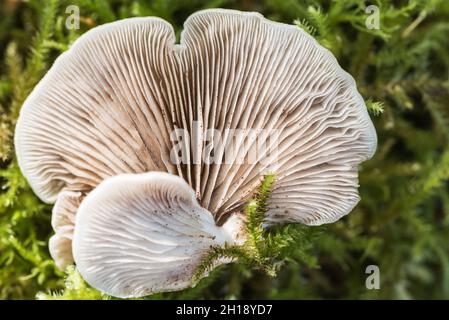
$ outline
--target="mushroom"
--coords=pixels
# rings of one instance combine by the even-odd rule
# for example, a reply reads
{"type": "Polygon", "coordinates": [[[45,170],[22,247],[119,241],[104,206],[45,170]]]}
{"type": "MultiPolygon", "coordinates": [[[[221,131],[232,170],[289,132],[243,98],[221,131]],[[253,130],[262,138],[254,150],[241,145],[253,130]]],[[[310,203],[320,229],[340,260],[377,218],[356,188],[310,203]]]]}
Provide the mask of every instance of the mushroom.
{"type": "Polygon", "coordinates": [[[60,193],[52,211],[52,218],[51,223],[55,233],[49,240],[49,249],[52,257],[55,261],[56,265],[61,269],[65,269],[69,265],[73,263],[72,246],[72,242],[75,223],[75,215],[84,196],[80,192],[66,191],[65,190],[60,193]]]}
{"type": "Polygon", "coordinates": [[[61,268],[74,261],[82,276],[93,286],[115,296],[134,297],[192,286],[194,270],[211,247],[240,244],[245,240],[243,208],[267,172],[274,172],[276,179],[270,198],[265,224],[296,222],[312,225],[334,222],[350,212],[359,200],[357,166],[374,154],[377,142],[375,130],[352,77],[341,69],[333,55],[300,28],[267,20],[257,13],[218,9],[198,11],[187,19],[178,45],[171,25],[158,18],[131,18],[96,27],[79,38],[68,51],[61,55],[24,103],[17,125],[15,138],[17,157],[22,171],[36,194],[46,203],[56,202],[52,221],[56,234],[50,242],[51,254],[61,268]]]}
{"type": "MultiPolygon", "coordinates": [[[[204,255],[211,247],[221,247],[241,244],[242,238],[237,236],[241,228],[238,220],[230,219],[221,227],[216,225],[211,213],[199,204],[191,187],[181,177],[161,172],[120,175],[105,180],[87,196],[78,209],[76,223],[76,229],[73,241],[73,250],[78,269],[88,283],[114,296],[123,297],[145,296],[154,292],[178,290],[192,285],[199,265],[203,261],[204,255]]],[[[217,265],[230,261],[225,259],[220,259],[213,264],[217,265]]]]}

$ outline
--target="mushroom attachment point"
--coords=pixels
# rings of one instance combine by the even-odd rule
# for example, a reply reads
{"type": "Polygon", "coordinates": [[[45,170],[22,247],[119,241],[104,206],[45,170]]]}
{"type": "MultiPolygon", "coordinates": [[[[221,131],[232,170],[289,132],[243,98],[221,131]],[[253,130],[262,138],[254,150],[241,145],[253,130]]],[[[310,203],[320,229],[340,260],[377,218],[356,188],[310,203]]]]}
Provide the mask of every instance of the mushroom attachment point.
{"type": "Polygon", "coordinates": [[[264,226],[283,223],[301,223],[312,225],[334,222],[350,212],[358,201],[358,165],[374,155],[377,142],[376,132],[352,77],[341,68],[332,54],[299,27],[269,21],[257,13],[218,9],[198,11],[187,19],[178,45],[172,26],[164,20],[152,17],[126,19],[96,27],[80,37],[69,50],[61,55],[24,103],[16,126],[15,143],[18,163],[34,192],[46,203],[55,203],[52,220],[55,235],[50,240],[50,252],[60,269],[75,262],[83,277],[92,285],[114,296],[135,297],[162,291],[176,290],[194,285],[194,270],[211,247],[242,243],[245,239],[243,208],[256,191],[266,173],[273,173],[276,179],[271,189],[264,226]]]}

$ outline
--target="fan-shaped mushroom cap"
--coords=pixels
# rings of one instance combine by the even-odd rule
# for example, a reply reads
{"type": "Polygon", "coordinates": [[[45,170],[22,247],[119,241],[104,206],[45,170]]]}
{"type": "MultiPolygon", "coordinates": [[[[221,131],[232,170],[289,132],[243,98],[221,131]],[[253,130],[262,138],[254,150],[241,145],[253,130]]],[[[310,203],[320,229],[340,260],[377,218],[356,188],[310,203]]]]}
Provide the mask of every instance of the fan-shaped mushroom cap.
{"type": "Polygon", "coordinates": [[[196,12],[185,21],[180,44],[176,44],[173,29],[166,21],[154,18],[136,18],[123,20],[95,28],[78,39],[69,51],[60,56],[51,69],[25,102],[17,126],[15,140],[19,164],[35,192],[43,201],[54,202],[61,191],[68,190],[87,194],[105,179],[119,174],[164,171],[183,178],[193,190],[202,207],[213,214],[216,224],[222,225],[233,212],[239,211],[255,190],[265,172],[273,172],[276,177],[266,223],[300,222],[312,225],[333,222],[349,212],[359,200],[358,193],[357,165],[373,155],[377,142],[374,128],[352,77],[341,69],[332,54],[299,28],[266,20],[259,14],[217,9],[196,12]],[[181,144],[182,157],[176,149],[181,144]],[[200,134],[209,129],[214,129],[206,135],[200,134]],[[266,148],[258,150],[261,142],[266,148]]]}
{"type": "Polygon", "coordinates": [[[64,270],[68,265],[73,264],[72,247],[72,241],[75,224],[75,216],[79,206],[84,196],[81,192],[62,191],[58,196],[58,198],[53,208],[52,215],[52,219],[51,223],[55,233],[50,239],[49,244],[50,253],[56,264],[60,269],[64,270]]]}
{"type": "MultiPolygon", "coordinates": [[[[77,267],[87,282],[93,286],[117,297],[135,297],[148,295],[156,292],[178,290],[192,285],[196,270],[212,247],[238,244],[238,239],[234,238],[242,224],[237,224],[232,220],[223,227],[216,226],[212,214],[199,205],[193,191],[185,181],[177,176],[159,172],[123,175],[107,179],[88,195],[79,208],[76,218],[76,229],[74,234],[73,251],[77,267]]],[[[216,261],[217,265],[227,261],[216,261]]]]}

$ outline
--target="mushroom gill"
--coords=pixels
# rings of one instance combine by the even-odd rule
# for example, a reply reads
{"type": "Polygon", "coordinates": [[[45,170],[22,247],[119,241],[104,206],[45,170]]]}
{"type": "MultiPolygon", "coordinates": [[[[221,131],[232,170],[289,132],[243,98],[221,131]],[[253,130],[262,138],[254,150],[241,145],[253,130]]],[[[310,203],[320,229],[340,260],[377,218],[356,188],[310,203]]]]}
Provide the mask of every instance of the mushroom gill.
{"type": "MultiPolygon", "coordinates": [[[[219,227],[215,224],[213,216],[198,203],[191,187],[181,177],[161,172],[120,175],[107,179],[91,192],[79,207],[76,222],[76,229],[73,240],[74,256],[78,269],[88,283],[116,297],[132,297],[149,295],[154,292],[179,290],[192,285],[197,268],[202,261],[205,253],[212,247],[236,245],[238,241],[233,235],[235,225],[219,227]]],[[[215,265],[228,262],[221,258],[215,265]]]]}
{"type": "Polygon", "coordinates": [[[261,14],[219,9],[199,11],[188,18],[178,45],[171,25],[159,18],[131,18],[96,27],[79,38],[68,51],[61,55],[24,103],[17,125],[15,138],[17,157],[22,171],[37,195],[47,203],[57,202],[53,214],[56,234],[50,243],[51,254],[61,268],[72,262],[71,248],[74,237],[73,257],[83,277],[95,287],[118,296],[138,296],[155,292],[179,289],[192,285],[192,270],[210,246],[236,242],[241,219],[236,217],[268,171],[273,172],[276,177],[266,218],[267,224],[297,222],[313,225],[333,222],[350,212],[359,200],[357,166],[373,155],[377,142],[375,130],[352,77],[341,69],[333,55],[298,27],[268,21],[261,14]],[[185,245],[188,237],[191,247],[185,245]]]}

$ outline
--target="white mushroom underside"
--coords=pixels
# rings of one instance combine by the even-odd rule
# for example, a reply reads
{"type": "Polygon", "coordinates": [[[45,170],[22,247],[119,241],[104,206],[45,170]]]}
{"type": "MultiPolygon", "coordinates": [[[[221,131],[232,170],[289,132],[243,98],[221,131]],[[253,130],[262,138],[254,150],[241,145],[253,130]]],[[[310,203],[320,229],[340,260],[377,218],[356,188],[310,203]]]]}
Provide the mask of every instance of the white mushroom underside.
{"type": "MultiPolygon", "coordinates": [[[[107,179],[88,195],[82,203],[77,213],[73,244],[73,252],[77,267],[86,281],[96,288],[116,297],[139,297],[162,291],[169,291],[182,289],[192,285],[197,268],[213,247],[235,244],[232,232],[235,225],[225,228],[216,226],[211,214],[199,205],[192,190],[183,179],[166,173],[150,172],[152,173],[123,175],[107,179]]],[[[227,261],[221,260],[215,263],[220,264],[227,261]]]]}
{"type": "Polygon", "coordinates": [[[231,212],[240,210],[259,184],[264,173],[273,172],[276,178],[266,219],[266,223],[300,222],[311,225],[333,222],[349,212],[358,202],[357,165],[373,155],[377,144],[375,131],[352,77],[341,69],[332,54],[299,28],[268,21],[258,14],[224,10],[207,10],[193,14],[185,23],[180,43],[176,45],[173,29],[167,22],[157,18],[132,18],[97,27],[79,38],[70,49],[60,57],[25,102],[16,127],[15,144],[20,167],[38,196],[47,203],[56,201],[52,222],[56,234],[50,239],[50,252],[61,269],[73,262],[72,239],[75,231],[73,253],[79,269],[89,283],[115,296],[138,296],[160,291],[175,290],[191,285],[194,270],[211,245],[223,245],[224,241],[237,242],[240,222],[234,214],[223,227],[215,226],[223,223],[231,212]],[[184,150],[188,163],[174,163],[170,153],[179,141],[171,141],[170,136],[176,129],[184,129],[184,150]],[[215,163],[209,164],[203,157],[212,143],[215,163]],[[195,123],[200,130],[217,129],[212,136],[195,135],[195,123]],[[235,141],[227,135],[227,129],[240,129],[240,134],[235,141]],[[175,176],[160,174],[138,175],[150,171],[167,172],[175,176]],[[267,133],[276,132],[276,140],[271,140],[267,133]],[[258,148],[260,142],[265,143],[262,154],[258,148]],[[168,208],[168,197],[176,204],[168,208]],[[113,177],[122,174],[138,174],[113,177]]]}
{"type": "Polygon", "coordinates": [[[69,265],[73,263],[72,246],[72,241],[75,224],[75,217],[79,206],[84,196],[80,192],[66,191],[59,192],[58,198],[52,210],[52,218],[51,222],[55,235],[52,236],[49,241],[49,251],[57,266],[63,270],[69,265]]]}
{"type": "Polygon", "coordinates": [[[259,183],[263,172],[274,171],[277,180],[272,195],[267,221],[271,223],[290,221],[317,224],[334,221],[348,213],[358,200],[357,164],[373,155],[376,145],[376,135],[362,99],[357,91],[352,77],[341,69],[332,54],[299,28],[269,21],[255,13],[245,13],[229,10],[206,10],[194,14],[186,21],[180,44],[176,44],[173,29],[167,22],[156,18],[139,18],[127,19],[98,27],[82,36],[69,51],[62,55],[25,103],[17,126],[16,143],[20,166],[36,193],[45,201],[53,202],[61,189],[89,191],[106,178],[117,174],[163,171],[181,176],[193,188],[202,205],[214,214],[216,222],[225,214],[241,207],[259,183]],[[197,155],[200,160],[208,141],[193,135],[193,121],[198,121],[202,129],[216,129],[224,135],[225,129],[262,129],[280,131],[279,139],[267,149],[263,157],[277,148],[278,157],[267,162],[241,163],[236,159],[254,155],[256,143],[239,144],[235,147],[228,143],[213,151],[218,163],[174,164],[170,159],[170,151],[175,143],[169,140],[174,129],[185,128],[192,138],[186,150],[190,161],[197,155]],[[235,150],[231,163],[219,163],[235,150]]]}

